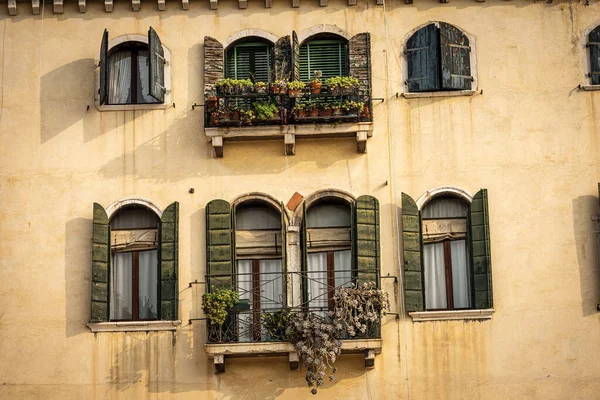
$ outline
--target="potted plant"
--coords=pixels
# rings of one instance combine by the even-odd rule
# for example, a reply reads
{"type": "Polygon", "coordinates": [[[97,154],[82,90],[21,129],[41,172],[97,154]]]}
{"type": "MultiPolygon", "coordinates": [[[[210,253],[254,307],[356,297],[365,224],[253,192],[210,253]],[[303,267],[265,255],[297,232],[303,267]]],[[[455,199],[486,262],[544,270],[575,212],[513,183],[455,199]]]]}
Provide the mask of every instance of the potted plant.
{"type": "Polygon", "coordinates": [[[298,103],[294,106],[294,110],[296,118],[306,118],[307,114],[307,110],[306,103],[298,103]]]}
{"type": "Polygon", "coordinates": [[[267,102],[257,102],[252,104],[254,111],[256,119],[261,120],[273,120],[278,113],[279,109],[275,103],[267,102]]]}
{"type": "Polygon", "coordinates": [[[362,111],[364,106],[364,102],[347,101],[342,104],[342,108],[344,111],[345,115],[350,116],[355,116],[359,115],[362,111]]]}
{"type": "Polygon", "coordinates": [[[235,121],[239,121],[240,119],[240,109],[236,107],[233,107],[231,110],[231,120],[235,121]]]}
{"type": "Polygon", "coordinates": [[[322,103],[320,107],[319,116],[328,117],[332,116],[333,114],[333,109],[331,104],[329,103],[322,103]]]}
{"type": "Polygon", "coordinates": [[[312,73],[314,74],[314,78],[310,81],[308,85],[311,91],[311,94],[320,94],[322,85],[322,83],[320,79],[322,76],[322,71],[318,70],[316,70],[312,73]]]}
{"type": "Polygon", "coordinates": [[[215,83],[216,89],[217,89],[217,93],[221,95],[229,95],[233,94],[234,86],[234,80],[229,78],[224,78],[226,79],[221,79],[215,83]]]}
{"type": "Polygon", "coordinates": [[[228,289],[218,289],[213,287],[210,293],[205,293],[202,298],[202,307],[211,326],[216,326],[219,330],[219,341],[222,341],[222,327],[226,319],[230,309],[239,301],[239,295],[238,293],[228,289]]]}
{"type": "Polygon", "coordinates": [[[337,95],[347,94],[351,94],[355,92],[359,85],[358,79],[353,77],[338,77],[333,77],[326,80],[326,84],[332,94],[337,95]]]}
{"type": "Polygon", "coordinates": [[[342,103],[340,102],[335,102],[331,104],[332,111],[332,115],[335,116],[342,116],[343,114],[342,107],[342,103]]]}
{"type": "Polygon", "coordinates": [[[287,81],[283,80],[275,80],[273,84],[271,86],[271,93],[274,94],[285,94],[287,89],[287,81]]]}
{"type": "Polygon", "coordinates": [[[290,312],[286,309],[282,309],[275,312],[262,313],[260,317],[261,319],[261,325],[265,328],[269,335],[269,338],[273,341],[286,341],[286,331],[290,318],[290,312]]]}
{"type": "Polygon", "coordinates": [[[267,85],[265,82],[256,82],[254,85],[254,86],[256,93],[261,94],[262,94],[266,93],[267,85]]]}
{"type": "Polygon", "coordinates": [[[213,126],[219,126],[224,119],[226,119],[226,114],[224,111],[217,109],[210,114],[210,125],[213,126]]]}
{"type": "Polygon", "coordinates": [[[240,110],[240,122],[245,125],[252,125],[252,122],[255,117],[255,115],[253,111],[248,109],[244,109],[240,110]]]}
{"type": "Polygon", "coordinates": [[[292,82],[288,82],[287,87],[289,96],[298,96],[300,95],[302,90],[306,85],[304,82],[300,81],[290,81],[292,82]]]}
{"type": "Polygon", "coordinates": [[[318,117],[319,115],[319,104],[315,102],[308,102],[307,105],[307,111],[310,117],[318,117]]]}
{"type": "Polygon", "coordinates": [[[218,100],[217,96],[213,93],[209,94],[206,99],[206,104],[207,110],[209,113],[215,111],[217,108],[218,104],[218,100]]]}

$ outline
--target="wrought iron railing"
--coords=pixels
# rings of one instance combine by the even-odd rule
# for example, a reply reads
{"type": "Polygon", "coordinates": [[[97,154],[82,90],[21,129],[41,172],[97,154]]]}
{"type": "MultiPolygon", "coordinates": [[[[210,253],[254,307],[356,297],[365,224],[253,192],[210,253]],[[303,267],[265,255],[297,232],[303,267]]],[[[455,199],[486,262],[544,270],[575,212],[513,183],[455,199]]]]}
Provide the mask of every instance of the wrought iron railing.
{"type": "MultiPolygon", "coordinates": [[[[335,285],[331,285],[333,279],[324,271],[242,273],[234,276],[234,286],[240,297],[240,301],[230,310],[223,326],[212,325],[207,319],[207,343],[237,343],[285,341],[286,335],[284,321],[290,313],[311,313],[321,318],[327,318],[333,309],[332,297],[335,292],[354,283],[356,270],[335,270],[335,285]],[[300,305],[296,300],[294,308],[288,305],[288,298],[301,300],[300,305]],[[302,293],[293,293],[299,289],[302,293]],[[287,290],[292,290],[288,297],[287,290]]],[[[353,339],[380,338],[380,322],[367,324],[367,330],[352,336],[342,330],[340,339],[353,339]]],[[[213,286],[220,286],[219,282],[231,282],[231,276],[206,276],[213,286]]]]}
{"type": "Polygon", "coordinates": [[[372,100],[369,92],[358,88],[344,91],[337,91],[329,90],[324,84],[320,94],[312,94],[309,88],[304,89],[298,94],[288,94],[287,89],[280,92],[274,92],[274,87],[269,86],[262,92],[226,93],[220,92],[207,97],[205,111],[205,127],[221,127],[302,124],[356,122],[372,122],[372,100]],[[261,115],[257,111],[260,107],[269,104],[273,105],[276,110],[272,115],[261,115]]]}

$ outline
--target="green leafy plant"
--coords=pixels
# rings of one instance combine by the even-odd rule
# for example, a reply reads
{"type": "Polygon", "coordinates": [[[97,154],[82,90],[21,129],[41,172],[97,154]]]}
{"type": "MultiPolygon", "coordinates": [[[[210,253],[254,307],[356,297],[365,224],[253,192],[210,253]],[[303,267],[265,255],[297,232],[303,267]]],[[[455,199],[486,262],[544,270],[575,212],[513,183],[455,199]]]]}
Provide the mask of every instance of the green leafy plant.
{"type": "Polygon", "coordinates": [[[345,112],[350,113],[356,113],[360,114],[362,111],[364,107],[364,102],[346,101],[342,103],[341,107],[345,112]]]}
{"type": "Polygon", "coordinates": [[[226,94],[240,94],[245,93],[251,90],[254,86],[251,80],[247,79],[243,80],[240,80],[228,78],[224,78],[216,82],[215,85],[218,90],[226,94]]]}
{"type": "Polygon", "coordinates": [[[274,340],[285,341],[287,340],[286,330],[289,324],[291,316],[290,311],[286,309],[282,309],[275,312],[265,313],[261,313],[261,325],[266,329],[269,334],[270,338],[274,340]]]}
{"type": "Polygon", "coordinates": [[[254,84],[254,88],[257,93],[263,93],[266,91],[267,85],[265,82],[257,82],[254,84]]]}
{"type": "Polygon", "coordinates": [[[239,300],[239,295],[237,292],[227,289],[220,289],[213,287],[210,293],[205,293],[202,298],[202,307],[210,324],[219,327],[219,341],[222,341],[222,327],[225,322],[229,311],[239,300]]]}
{"type": "Polygon", "coordinates": [[[257,102],[252,104],[252,106],[256,115],[256,119],[263,120],[273,119],[279,110],[275,103],[267,102],[257,102]]]}
{"type": "Polygon", "coordinates": [[[335,94],[340,94],[344,92],[352,91],[359,86],[359,82],[357,78],[352,77],[348,76],[341,77],[339,76],[328,78],[325,82],[331,92],[335,94]]]}
{"type": "Polygon", "coordinates": [[[288,82],[287,85],[288,90],[302,90],[306,85],[304,82],[300,81],[290,81],[292,82],[288,82]]]}
{"type": "Polygon", "coordinates": [[[251,125],[252,121],[255,117],[255,113],[251,110],[245,109],[241,109],[240,112],[240,119],[241,123],[247,125],[251,125]]]}
{"type": "Polygon", "coordinates": [[[322,83],[320,79],[322,76],[322,71],[318,70],[316,70],[312,72],[314,76],[313,79],[309,82],[312,83],[322,83]]]}

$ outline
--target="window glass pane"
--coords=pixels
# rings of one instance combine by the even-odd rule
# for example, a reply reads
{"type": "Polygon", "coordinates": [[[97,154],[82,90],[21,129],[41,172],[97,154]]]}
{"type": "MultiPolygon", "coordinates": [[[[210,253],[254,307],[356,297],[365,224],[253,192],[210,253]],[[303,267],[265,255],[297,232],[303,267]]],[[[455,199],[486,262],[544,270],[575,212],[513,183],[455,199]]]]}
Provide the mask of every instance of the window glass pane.
{"type": "Polygon", "coordinates": [[[157,250],[152,250],[150,251],[143,251],[139,253],[139,319],[158,319],[158,301],[157,294],[158,272],[158,263],[157,250]]]}
{"type": "Polygon", "coordinates": [[[125,208],[121,210],[111,219],[110,224],[111,229],[135,229],[156,228],[158,225],[158,216],[153,212],[145,208],[139,207],[135,208],[125,208]]]}
{"type": "Polygon", "coordinates": [[[335,280],[335,284],[336,288],[343,287],[347,287],[351,286],[352,282],[352,274],[351,267],[352,269],[351,253],[350,249],[343,251],[338,251],[334,252],[334,260],[335,280]]]}
{"type": "Polygon", "coordinates": [[[468,308],[471,306],[469,265],[468,261],[468,249],[466,240],[459,240],[450,242],[451,250],[452,274],[454,308],[468,308]]]}
{"type": "Polygon", "coordinates": [[[110,319],[121,319],[128,320],[132,319],[132,253],[127,252],[121,253],[114,253],[112,257],[111,274],[110,289],[111,287],[110,310],[110,319]]]}
{"type": "Polygon", "coordinates": [[[260,296],[261,310],[265,310],[281,308],[283,300],[282,295],[282,278],[281,259],[268,259],[266,260],[260,260],[259,269],[260,267],[260,286],[259,290],[260,296]]]}
{"type": "Polygon", "coordinates": [[[350,208],[347,204],[326,202],[317,204],[311,207],[307,211],[307,228],[343,227],[348,227],[351,225],[350,216],[350,208]]]}
{"type": "MultiPolygon", "coordinates": [[[[252,309],[252,260],[238,260],[237,263],[238,272],[237,277],[237,289],[240,300],[246,300],[250,305],[250,309],[252,309]]],[[[237,316],[237,328],[238,340],[241,342],[251,342],[253,338],[253,317],[251,311],[240,311],[237,316]]]]}
{"type": "Polygon", "coordinates": [[[422,214],[422,218],[452,218],[467,217],[469,210],[469,206],[468,202],[457,197],[441,197],[433,199],[425,205],[422,214]]]}
{"type": "Polygon", "coordinates": [[[281,220],[280,213],[271,207],[264,205],[255,205],[251,206],[241,206],[236,209],[236,229],[243,230],[274,229],[281,229],[281,220]]]}
{"type": "Polygon", "coordinates": [[[447,308],[446,286],[444,256],[444,243],[440,242],[441,243],[427,244],[423,246],[424,275],[425,285],[426,309],[442,309],[447,308]]]}
{"type": "Polygon", "coordinates": [[[131,51],[117,51],[109,56],[108,65],[109,63],[108,102],[110,104],[126,104],[131,103],[131,59],[132,55],[131,51]]]}
{"type": "Polygon", "coordinates": [[[138,50],[138,55],[137,62],[138,60],[137,93],[137,103],[157,103],[159,102],[150,95],[149,78],[149,71],[148,56],[149,52],[146,50],[138,50]]]}
{"type": "Polygon", "coordinates": [[[327,252],[321,252],[319,253],[312,253],[308,254],[307,277],[308,285],[307,289],[308,295],[308,304],[311,309],[323,308],[324,310],[328,310],[327,277],[327,252]]]}

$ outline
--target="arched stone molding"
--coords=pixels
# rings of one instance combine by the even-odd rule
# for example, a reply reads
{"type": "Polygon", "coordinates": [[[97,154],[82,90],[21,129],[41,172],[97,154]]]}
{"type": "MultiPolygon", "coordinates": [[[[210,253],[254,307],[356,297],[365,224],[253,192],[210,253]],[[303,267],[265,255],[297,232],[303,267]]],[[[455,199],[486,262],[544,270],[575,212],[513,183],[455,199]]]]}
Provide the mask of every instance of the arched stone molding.
{"type": "Polygon", "coordinates": [[[257,37],[262,38],[274,44],[276,43],[279,38],[271,33],[260,29],[246,29],[236,32],[223,41],[222,45],[225,50],[232,44],[238,40],[243,38],[250,37],[257,37]]]}
{"type": "Polygon", "coordinates": [[[313,204],[323,199],[330,198],[342,199],[351,204],[356,200],[354,196],[347,192],[337,189],[325,189],[313,193],[303,199],[303,201],[299,204],[294,213],[292,219],[292,225],[296,226],[300,226],[303,218],[303,212],[304,208],[309,208],[313,204]]]}
{"type": "Polygon", "coordinates": [[[252,192],[241,195],[237,197],[232,200],[231,205],[232,209],[245,202],[250,201],[259,201],[264,202],[268,204],[284,214],[285,221],[286,225],[290,219],[286,209],[282,207],[282,203],[272,196],[268,194],[260,192],[252,192]]]}
{"type": "Polygon", "coordinates": [[[458,187],[452,186],[442,186],[427,191],[416,200],[416,204],[421,211],[425,205],[434,198],[443,195],[453,195],[461,198],[471,203],[473,198],[470,193],[458,187]]]}
{"type": "Polygon", "coordinates": [[[122,208],[128,206],[132,205],[136,205],[144,207],[154,212],[160,219],[162,216],[162,209],[154,202],[148,199],[141,197],[129,197],[116,201],[112,203],[106,208],[106,212],[109,219],[110,220],[114,214],[122,208]]]}
{"type": "Polygon", "coordinates": [[[351,35],[347,32],[335,25],[325,24],[319,24],[305,30],[301,31],[298,35],[298,40],[300,44],[301,44],[308,39],[313,36],[318,34],[327,33],[335,34],[340,36],[350,41],[351,35]]]}
{"type": "Polygon", "coordinates": [[[453,26],[458,29],[468,38],[471,49],[470,54],[470,66],[473,79],[471,91],[476,91],[478,88],[477,65],[477,56],[476,58],[477,50],[475,36],[458,26],[445,21],[430,21],[420,25],[409,31],[402,40],[402,44],[400,53],[401,57],[401,81],[405,92],[408,92],[406,85],[408,78],[408,71],[407,54],[406,50],[407,42],[413,34],[422,28],[433,23],[439,26],[439,22],[444,22],[453,26]]]}

